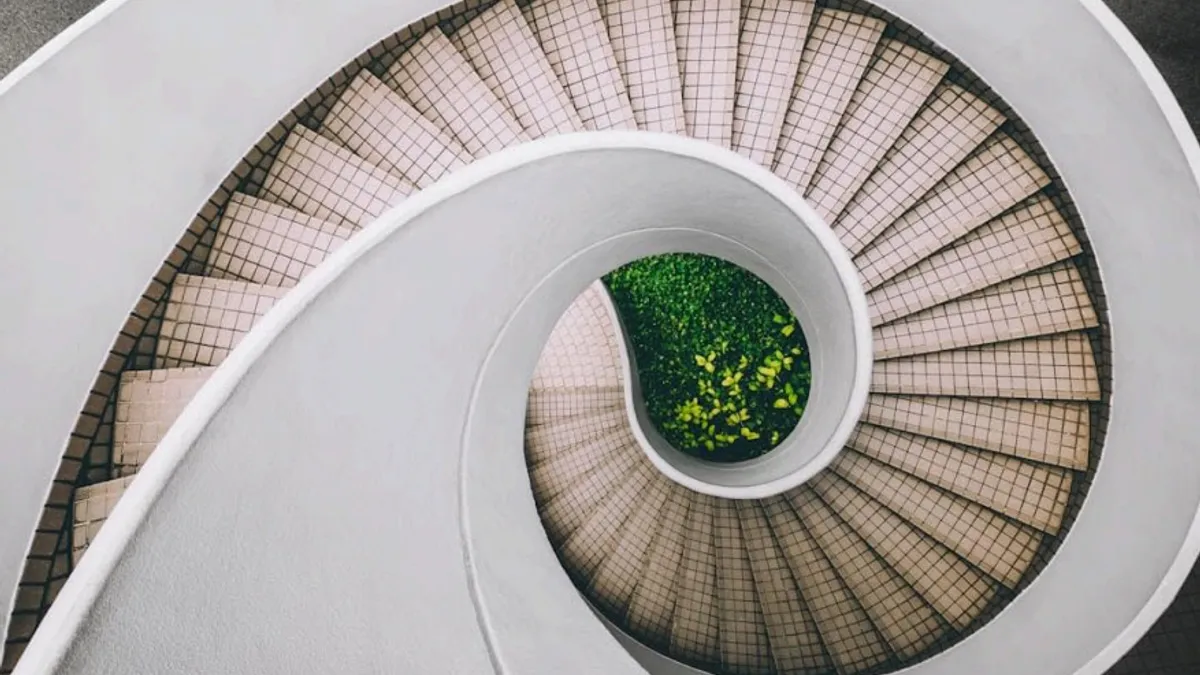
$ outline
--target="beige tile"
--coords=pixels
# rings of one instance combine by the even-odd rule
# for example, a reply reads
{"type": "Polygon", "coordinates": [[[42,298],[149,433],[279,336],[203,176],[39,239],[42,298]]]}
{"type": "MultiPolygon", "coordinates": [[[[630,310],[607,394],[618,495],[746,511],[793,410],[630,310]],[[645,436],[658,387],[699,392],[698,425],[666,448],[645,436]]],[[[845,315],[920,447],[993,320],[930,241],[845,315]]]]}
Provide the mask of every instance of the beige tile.
{"type": "Polygon", "coordinates": [[[633,440],[627,424],[614,425],[597,437],[577,442],[572,441],[555,447],[548,459],[530,468],[531,485],[535,500],[540,506],[561,495],[573,491],[577,484],[592,472],[618,455],[625,453],[633,440]]]}
{"type": "Polygon", "coordinates": [[[82,487],[77,490],[73,510],[72,559],[74,565],[78,565],[87,548],[96,537],[102,525],[115,508],[119,500],[134,478],[130,476],[82,487]]]}
{"type": "Polygon", "coordinates": [[[588,588],[603,563],[616,549],[624,526],[634,512],[637,504],[653,481],[662,480],[661,474],[647,461],[638,465],[625,481],[619,484],[584,521],[582,525],[566,540],[559,552],[564,568],[575,578],[583,589],[588,588]]]}
{"type": "Polygon", "coordinates": [[[629,425],[627,415],[622,407],[594,411],[561,419],[531,428],[527,428],[525,436],[526,462],[532,469],[552,459],[566,448],[573,447],[599,438],[629,425]]]}
{"type": "Polygon", "coordinates": [[[675,30],[670,2],[666,0],[599,0],[599,8],[607,27],[615,58],[626,85],[634,117],[641,130],[681,134],[685,132],[685,122],[675,30]]]}
{"type": "Polygon", "coordinates": [[[717,600],[720,663],[731,672],[759,675],[769,675],[774,672],[764,615],[739,521],[737,500],[715,499],[713,503],[713,538],[716,557],[717,600]]]}
{"type": "Polygon", "coordinates": [[[693,493],[677,485],[672,485],[661,511],[657,516],[658,528],[647,555],[645,565],[627,612],[627,626],[649,645],[661,650],[669,649],[672,637],[672,628],[678,596],[682,594],[683,575],[679,575],[693,493]]]}
{"type": "Polygon", "coordinates": [[[526,424],[528,430],[559,422],[582,415],[620,410],[624,410],[624,393],[622,387],[582,387],[561,387],[537,389],[531,389],[527,403],[526,424]]]}
{"type": "Polygon", "coordinates": [[[619,339],[605,301],[606,291],[601,281],[597,281],[590,285],[568,308],[556,324],[544,347],[534,372],[531,389],[536,390],[564,387],[621,387],[622,383],[619,339]]]}
{"type": "Polygon", "coordinates": [[[720,648],[716,577],[716,556],[714,546],[713,521],[716,498],[694,492],[684,535],[683,552],[678,569],[677,596],[671,631],[671,656],[687,663],[720,665],[720,648]]]}
{"type": "Polygon", "coordinates": [[[620,432],[619,441],[614,442],[611,448],[605,448],[603,460],[559,494],[542,505],[539,510],[548,535],[553,545],[559,546],[581,527],[588,517],[603,503],[604,499],[625,481],[630,479],[630,475],[640,463],[647,461],[627,428],[620,432]]]}
{"type": "Polygon", "coordinates": [[[686,124],[688,135],[727,148],[731,148],[733,112],[735,92],[740,6],[738,0],[672,0],[672,4],[686,124]]]}
{"type": "Polygon", "coordinates": [[[219,365],[257,321],[283,296],[287,289],[243,282],[179,274],[173,283],[156,348],[157,366],[163,368],[219,365]]]}
{"type": "MultiPolygon", "coordinates": [[[[651,471],[652,478],[635,503],[629,506],[630,515],[618,533],[618,540],[612,553],[603,561],[590,586],[590,596],[600,609],[610,616],[624,621],[635,591],[650,562],[650,553],[664,513],[669,513],[665,507],[668,496],[675,490],[681,489],[656,472],[651,471]]],[[[667,585],[668,590],[662,592],[669,594],[669,582],[664,573],[655,579],[661,585],[667,585]]],[[[668,616],[663,625],[670,625],[668,616]]]]}
{"type": "Polygon", "coordinates": [[[122,374],[118,388],[113,431],[113,468],[116,475],[122,477],[132,475],[138,471],[189,402],[215,370],[209,367],[169,368],[141,371],[128,371],[122,374]]]}

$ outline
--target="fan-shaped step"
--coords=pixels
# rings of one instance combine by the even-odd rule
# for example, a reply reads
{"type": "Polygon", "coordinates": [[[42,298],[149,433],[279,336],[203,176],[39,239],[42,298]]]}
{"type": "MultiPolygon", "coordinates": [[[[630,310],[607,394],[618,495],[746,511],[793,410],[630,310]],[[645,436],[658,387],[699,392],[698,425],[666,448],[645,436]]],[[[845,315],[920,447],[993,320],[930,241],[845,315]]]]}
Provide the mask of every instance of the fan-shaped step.
{"type": "Polygon", "coordinates": [[[627,413],[621,406],[607,410],[551,421],[536,427],[527,428],[525,436],[526,458],[528,465],[532,468],[550,460],[564,449],[599,438],[623,427],[628,427],[627,413]]]}
{"type": "Polygon", "coordinates": [[[602,563],[592,580],[589,591],[597,605],[611,617],[624,619],[635,591],[648,563],[648,555],[658,529],[668,496],[679,487],[660,477],[648,482],[646,488],[628,508],[630,515],[618,533],[619,537],[614,549],[602,563]]]}
{"type": "Polygon", "coordinates": [[[621,387],[573,387],[531,389],[527,404],[526,428],[533,428],[583,415],[613,411],[623,406],[624,400],[624,393],[621,387]]]}
{"type": "Polygon", "coordinates": [[[345,146],[372,163],[423,188],[469,162],[471,157],[464,147],[368,71],[362,70],[332,108],[323,123],[324,129],[345,146]]]}
{"type": "Polygon", "coordinates": [[[855,260],[865,287],[871,290],[1006,211],[1048,185],[1051,180],[1030,156],[1009,136],[1001,134],[983,146],[858,255],[855,260]]]}
{"type": "Polygon", "coordinates": [[[678,599],[682,592],[680,572],[693,493],[677,485],[671,485],[658,517],[658,527],[646,558],[645,563],[627,612],[627,624],[651,646],[665,650],[671,645],[673,619],[677,609],[678,599]]]}
{"type": "Polygon", "coordinates": [[[805,603],[767,519],[757,501],[739,500],[735,502],[741,526],[741,532],[767,631],[771,657],[777,672],[788,673],[827,673],[834,668],[824,648],[816,625],[805,603]]]}
{"type": "Polygon", "coordinates": [[[536,390],[561,387],[620,387],[622,383],[619,341],[606,299],[607,291],[600,281],[589,286],[568,308],[558,320],[545,345],[534,372],[531,389],[536,390]]]}
{"type": "Polygon", "coordinates": [[[1090,412],[1087,404],[996,399],[984,400],[946,397],[915,397],[870,395],[862,419],[872,424],[949,441],[1038,462],[1079,470],[1087,469],[1090,443],[1090,412]]]}
{"type": "Polygon", "coordinates": [[[877,666],[893,658],[890,649],[865,612],[790,505],[784,496],[776,496],[762,501],[762,505],[791,571],[817,624],[824,644],[839,672],[853,673],[877,666]]]}
{"type": "Polygon", "coordinates": [[[632,108],[603,19],[593,0],[540,0],[523,7],[523,11],[553,70],[568,93],[586,130],[633,129],[637,127],[632,108]]]}
{"type": "Polygon", "coordinates": [[[950,627],[941,621],[936,611],[851,528],[844,522],[810,490],[804,489],[788,494],[794,509],[864,610],[895,653],[905,659],[913,657],[945,635],[950,627]]]}
{"type": "Polygon", "coordinates": [[[159,367],[203,366],[218,365],[228,355],[257,319],[264,315],[288,289],[243,282],[185,275],[178,275],[172,286],[156,348],[159,367]]]}
{"type": "Polygon", "coordinates": [[[412,184],[363,159],[346,148],[301,126],[297,126],[289,135],[267,175],[263,188],[263,195],[274,201],[287,204],[317,218],[360,226],[364,226],[417,189],[412,184]]]}
{"type": "Polygon", "coordinates": [[[586,586],[594,579],[600,567],[617,547],[622,530],[634,511],[636,505],[652,482],[664,480],[649,462],[641,462],[599,505],[586,519],[580,527],[568,537],[559,552],[566,568],[581,578],[581,583],[586,586]]]}
{"type": "Polygon", "coordinates": [[[1098,320],[1081,275],[1073,263],[1066,262],[1011,280],[876,328],[874,332],[876,358],[880,360],[1097,327],[1098,320]]]}
{"type": "Polygon", "coordinates": [[[518,121],[496,96],[439,28],[432,28],[396,60],[384,79],[389,85],[404,95],[422,115],[453,134],[471,156],[478,158],[528,139],[518,121]]]}
{"type": "Polygon", "coordinates": [[[672,12],[669,0],[599,0],[599,9],[605,21],[616,61],[626,84],[634,117],[639,129],[668,133],[684,133],[685,123],[679,65],[672,12]]]}
{"type": "Polygon", "coordinates": [[[714,546],[713,523],[716,499],[708,495],[693,493],[684,536],[683,553],[677,570],[678,584],[676,591],[676,602],[671,631],[671,655],[685,662],[716,665],[720,664],[720,632],[717,601],[717,560],[714,546]]]}
{"type": "Polygon", "coordinates": [[[875,364],[870,391],[880,393],[1037,399],[1099,400],[1100,392],[1096,364],[1088,337],[1080,332],[880,361],[875,364]]]}
{"type": "Polygon", "coordinates": [[[922,107],[948,69],[948,64],[914,48],[894,40],[883,40],[875,58],[847,107],[840,125],[818,167],[806,196],[815,209],[827,222],[832,223],[862,186],[922,107]]]}
{"type": "Polygon", "coordinates": [[[731,147],[736,78],[740,6],[738,0],[672,0],[673,12],[685,118],[688,135],[727,148],[731,147]]]}
{"type": "Polygon", "coordinates": [[[502,0],[453,33],[450,39],[497,97],[504,103],[529,135],[539,137],[583,129],[583,123],[514,0],[502,0]]]}
{"type": "Polygon", "coordinates": [[[205,275],[217,278],[231,279],[281,287],[293,286],[353,234],[354,228],[347,224],[318,219],[291,208],[236,192],[231,197],[219,222],[213,245],[206,262],[205,275]]]}
{"type": "Polygon", "coordinates": [[[847,444],[861,453],[1011,518],[1052,534],[1057,533],[1065,511],[1072,480],[1072,473],[1060,468],[1027,462],[1002,455],[956,446],[944,441],[886,429],[868,424],[860,424],[847,444]]]}
{"type": "Polygon", "coordinates": [[[617,454],[625,452],[632,439],[628,429],[617,426],[610,428],[601,434],[566,448],[558,448],[549,458],[529,469],[534,497],[538,504],[543,504],[570,490],[575,484],[600,466],[612,460],[617,454]]]}
{"type": "Polygon", "coordinates": [[[1003,115],[978,97],[953,84],[943,84],[903,133],[836,220],[835,232],[851,254],[856,254],[943,179],[1004,122],[1003,115]]]}
{"type": "Polygon", "coordinates": [[[817,10],[813,29],[806,43],[774,159],[773,172],[801,192],[805,193],[870,62],[886,25],[882,20],[837,10],[817,10]]]}
{"type": "Polygon", "coordinates": [[[944,491],[901,471],[851,450],[846,450],[833,462],[832,469],[841,477],[975,566],[1009,587],[1015,586],[1036,555],[1043,536],[1038,531],[1009,520],[974,502],[944,491]]]}
{"type": "Polygon", "coordinates": [[[717,561],[717,604],[721,665],[732,672],[765,675],[772,673],[771,647],[769,643],[766,624],[739,519],[736,501],[717,499],[714,503],[714,544],[717,561]]]}
{"type": "Polygon", "coordinates": [[[114,509],[121,496],[133,479],[133,475],[78,488],[76,492],[73,513],[72,547],[71,552],[73,564],[77,565],[88,547],[98,534],[104,522],[114,509]]]}
{"type": "Polygon", "coordinates": [[[624,427],[610,445],[602,448],[603,460],[570,484],[569,488],[544,504],[540,509],[541,515],[552,544],[559,546],[580,527],[610,493],[625,480],[643,458],[641,450],[629,429],[624,427]]]}
{"type": "Polygon", "coordinates": [[[118,386],[112,449],[114,474],[123,477],[136,473],[195,394],[215,370],[209,367],[171,368],[141,371],[128,371],[122,374],[118,386]]]}
{"type": "Polygon", "coordinates": [[[998,588],[993,581],[943,545],[922,532],[830,471],[825,471],[814,478],[811,485],[822,500],[909,584],[955,628],[964,629],[980,614],[995,595],[998,588]]]}
{"type": "Polygon", "coordinates": [[[814,3],[810,0],[749,0],[743,4],[737,60],[736,89],[733,115],[732,142],[734,150],[767,167],[771,166],[779,140],[814,10],[814,3]]]}
{"type": "Polygon", "coordinates": [[[875,325],[881,325],[1080,254],[1082,249],[1066,221],[1047,196],[1038,196],[1017,209],[985,225],[876,288],[867,297],[875,325]]]}

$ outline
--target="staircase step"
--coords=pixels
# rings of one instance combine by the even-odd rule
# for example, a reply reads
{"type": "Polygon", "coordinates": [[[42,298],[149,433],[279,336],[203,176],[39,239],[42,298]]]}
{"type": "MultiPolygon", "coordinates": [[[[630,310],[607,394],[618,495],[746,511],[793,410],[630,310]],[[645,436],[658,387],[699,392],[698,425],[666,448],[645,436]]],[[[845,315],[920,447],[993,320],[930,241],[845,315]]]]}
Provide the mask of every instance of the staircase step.
{"type": "Polygon", "coordinates": [[[652,482],[664,480],[650,462],[641,462],[625,481],[615,488],[563,545],[560,552],[565,568],[582,577],[583,585],[588,586],[595,577],[601,566],[615,550],[625,524],[633,512],[636,505],[652,482]]]}
{"type": "Polygon", "coordinates": [[[656,515],[659,525],[646,559],[644,571],[639,580],[627,613],[627,621],[631,630],[644,637],[649,646],[665,651],[671,642],[673,620],[683,577],[680,572],[692,493],[681,486],[672,485],[661,512],[656,515]]]}
{"type": "Polygon", "coordinates": [[[73,511],[73,521],[71,555],[73,565],[78,565],[90,543],[95,540],[102,526],[133,479],[133,476],[129,476],[81,487],[76,490],[73,511]]]}
{"type": "Polygon", "coordinates": [[[731,147],[734,100],[736,88],[736,72],[740,7],[738,0],[672,0],[672,5],[686,125],[688,135],[727,148],[731,147]]]}
{"type": "Polygon", "coordinates": [[[599,9],[606,23],[615,58],[625,83],[636,123],[641,130],[682,134],[686,130],[677,48],[670,0],[599,0],[599,9]]]}
{"type": "Polygon", "coordinates": [[[837,219],[834,231],[852,255],[860,252],[886,228],[910,208],[992,135],[1004,121],[1003,115],[978,97],[953,84],[943,84],[904,132],[837,219]]]}
{"type": "Polygon", "coordinates": [[[612,411],[624,408],[624,393],[622,387],[560,387],[537,389],[531,389],[527,403],[526,424],[527,428],[539,427],[558,421],[562,421],[579,416],[612,411]]]}
{"type": "Polygon", "coordinates": [[[1071,469],[1083,470],[1087,468],[1090,443],[1090,412],[1088,404],[997,399],[972,399],[945,397],[909,397],[872,394],[869,398],[862,420],[872,424],[917,434],[1071,469]]]}
{"type": "Polygon", "coordinates": [[[764,166],[771,167],[778,144],[814,11],[814,2],[810,0],[746,0],[742,7],[741,29],[738,47],[735,102],[733,112],[732,142],[734,150],[764,166]]]}
{"type": "Polygon", "coordinates": [[[873,290],[867,297],[875,326],[881,325],[1078,255],[1083,250],[1066,221],[1047,196],[1037,196],[1024,206],[990,222],[873,290]]]}
{"type": "Polygon", "coordinates": [[[829,223],[833,223],[918,113],[948,69],[948,64],[914,48],[894,40],[884,40],[849,104],[839,127],[820,162],[806,196],[816,211],[829,223]]]}
{"type": "Polygon", "coordinates": [[[627,427],[616,427],[595,438],[566,445],[559,446],[549,458],[533,467],[529,471],[534,498],[540,506],[570,490],[598,467],[610,461],[619,454],[626,452],[629,443],[633,440],[627,427]]]}
{"type": "Polygon", "coordinates": [[[887,229],[854,259],[864,285],[870,291],[1018,204],[1049,184],[1050,179],[1013,139],[1001,133],[962,164],[909,211],[887,229]]]}
{"type": "Polygon", "coordinates": [[[241,193],[234,193],[224,209],[205,268],[206,275],[216,278],[239,280],[280,287],[291,287],[354,234],[353,226],[312,217],[300,211],[241,193]]]}
{"type": "Polygon", "coordinates": [[[671,656],[687,663],[714,665],[720,664],[720,649],[716,575],[716,555],[714,545],[713,521],[716,499],[708,495],[693,493],[685,533],[683,552],[676,574],[680,577],[671,632],[671,656]]]}
{"type": "Polygon", "coordinates": [[[540,0],[522,7],[523,12],[556,76],[565,88],[586,130],[637,129],[632,107],[603,19],[593,0],[540,0]]]}
{"type": "Polygon", "coordinates": [[[479,158],[529,139],[516,119],[439,28],[435,27],[427,32],[395,62],[384,79],[387,83],[406,97],[421,114],[453,134],[471,156],[479,158]]]}
{"type": "Polygon", "coordinates": [[[940,440],[860,423],[847,444],[861,453],[1011,518],[1051,534],[1057,534],[1065,512],[1072,482],[1072,473],[1060,468],[1037,464],[985,451],[963,448],[940,440]]]}
{"type": "Polygon", "coordinates": [[[535,390],[554,387],[591,386],[622,387],[622,366],[619,343],[623,338],[618,336],[605,297],[607,292],[601,282],[595,282],[576,298],[559,319],[549,337],[535,368],[531,388],[535,390]]]}
{"type": "Polygon", "coordinates": [[[963,630],[980,614],[995,595],[997,588],[992,581],[942,544],[937,542],[830,471],[825,471],[813,478],[812,487],[825,503],[928,602],[955,628],[963,630]]]}
{"type": "Polygon", "coordinates": [[[875,359],[880,360],[1097,327],[1098,320],[1081,275],[1073,263],[1069,261],[1007,281],[874,329],[875,359]]]}
{"type": "Polygon", "coordinates": [[[770,645],[768,641],[766,625],[739,520],[736,500],[716,499],[714,503],[713,533],[717,562],[717,603],[721,665],[729,671],[757,675],[769,675],[773,672],[770,645]]]}
{"type": "Polygon", "coordinates": [[[174,280],[156,347],[157,366],[164,368],[192,366],[212,366],[221,363],[253,325],[260,318],[286,293],[287,289],[265,285],[181,274],[174,280]]]}
{"type": "Polygon", "coordinates": [[[114,473],[121,478],[135,474],[145,462],[194,395],[208,379],[215,369],[207,367],[171,368],[123,372],[118,385],[112,448],[114,473]]]}
{"type": "Polygon", "coordinates": [[[870,62],[886,25],[882,20],[838,10],[817,10],[814,26],[805,46],[774,159],[773,172],[801,193],[805,193],[870,62]]]}
{"type": "Polygon", "coordinates": [[[1100,392],[1096,365],[1090,342],[1082,332],[1058,335],[881,361],[875,364],[871,387],[871,392],[916,395],[1082,400],[1099,400],[1100,392]]]}
{"type": "Polygon", "coordinates": [[[1036,530],[1013,522],[972,501],[944,491],[903,472],[851,450],[839,454],[831,466],[839,476],[998,581],[1011,588],[1016,586],[1038,551],[1043,535],[1036,530]]]}
{"type": "Polygon", "coordinates": [[[544,462],[549,461],[564,448],[594,440],[630,424],[625,409],[617,408],[605,411],[568,418],[526,429],[525,438],[526,460],[529,467],[535,468],[544,462]]]}
{"type": "Polygon", "coordinates": [[[818,626],[823,642],[839,673],[853,673],[875,667],[893,658],[891,651],[870,620],[784,496],[780,495],[763,500],[762,505],[791,571],[818,626]]]}
{"type": "Polygon", "coordinates": [[[742,534],[767,631],[771,656],[777,672],[786,673],[806,672],[825,673],[833,670],[833,665],[821,642],[820,634],[772,532],[768,520],[757,502],[746,500],[735,500],[742,534]]]}
{"type": "Polygon", "coordinates": [[[553,134],[582,130],[583,123],[541,49],[531,29],[513,0],[501,0],[455,32],[450,39],[496,96],[503,102],[530,136],[537,138],[553,134]]]}
{"type": "Polygon", "coordinates": [[[463,146],[367,70],[362,70],[350,84],[325,118],[323,125],[341,143],[361,157],[398,176],[403,177],[420,188],[427,187],[440,178],[467,164],[472,157],[463,146]]]}
{"type": "Polygon", "coordinates": [[[949,629],[936,612],[902,577],[886,564],[867,543],[842,521],[810,489],[801,489],[788,494],[792,505],[832,565],[836,568],[859,603],[896,654],[904,659],[911,659],[946,635],[949,629]]]}
{"type": "Polygon", "coordinates": [[[552,545],[559,547],[578,529],[603,501],[639,464],[647,461],[632,435],[626,427],[623,431],[621,443],[614,445],[603,462],[594,467],[585,475],[571,485],[569,489],[543,505],[540,512],[552,545]]]}
{"type": "Polygon", "coordinates": [[[267,175],[263,190],[267,198],[289,205],[314,217],[361,227],[374,220],[388,208],[400,202],[417,189],[412,184],[363,159],[344,147],[298,125],[289,135],[267,175]]]}
{"type": "Polygon", "coordinates": [[[649,552],[663,514],[667,498],[677,486],[664,479],[651,481],[635,503],[628,506],[631,514],[619,532],[619,539],[613,552],[603,561],[590,586],[591,594],[600,608],[611,617],[624,617],[629,609],[635,589],[648,563],[649,552]]]}

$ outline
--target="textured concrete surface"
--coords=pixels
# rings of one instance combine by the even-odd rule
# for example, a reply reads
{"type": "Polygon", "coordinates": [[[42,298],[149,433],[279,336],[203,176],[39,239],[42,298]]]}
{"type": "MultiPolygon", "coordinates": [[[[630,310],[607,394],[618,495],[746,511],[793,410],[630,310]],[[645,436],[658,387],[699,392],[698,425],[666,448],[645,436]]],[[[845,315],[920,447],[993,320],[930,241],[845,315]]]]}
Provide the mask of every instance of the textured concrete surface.
{"type": "Polygon", "coordinates": [[[94,0],[0,0],[0,75],[6,74],[59,32],[81,17],[99,3],[94,0]]]}

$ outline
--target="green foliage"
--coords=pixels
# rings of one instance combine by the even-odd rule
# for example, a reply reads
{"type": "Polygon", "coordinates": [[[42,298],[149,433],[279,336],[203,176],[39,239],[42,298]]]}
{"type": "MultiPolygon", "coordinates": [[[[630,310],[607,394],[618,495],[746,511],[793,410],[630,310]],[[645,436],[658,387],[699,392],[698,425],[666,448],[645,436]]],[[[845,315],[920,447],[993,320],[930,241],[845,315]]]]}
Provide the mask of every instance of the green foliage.
{"type": "Polygon", "coordinates": [[[775,447],[793,429],[804,410],[811,386],[811,369],[803,333],[786,304],[764,282],[742,268],[714,257],[691,254],[668,254],[638,260],[609,274],[604,280],[612,294],[632,342],[649,417],[663,437],[680,450],[712,461],[736,462],[762,455],[775,447]]]}

